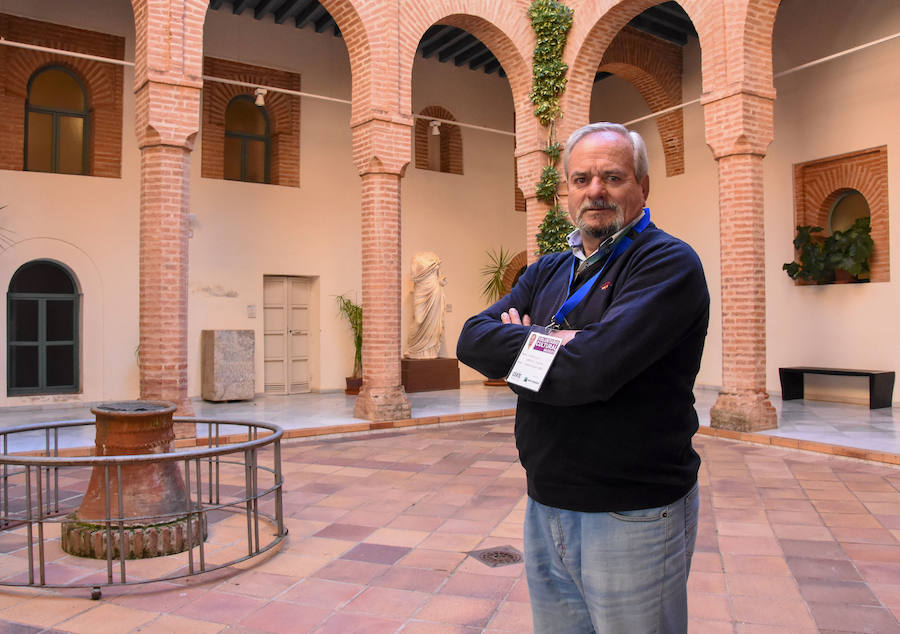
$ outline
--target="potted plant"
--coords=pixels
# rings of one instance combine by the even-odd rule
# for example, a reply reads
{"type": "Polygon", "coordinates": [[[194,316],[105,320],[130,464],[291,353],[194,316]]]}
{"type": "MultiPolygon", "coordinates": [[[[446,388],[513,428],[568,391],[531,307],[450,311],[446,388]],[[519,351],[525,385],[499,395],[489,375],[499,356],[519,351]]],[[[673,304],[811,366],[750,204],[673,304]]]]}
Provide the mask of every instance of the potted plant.
{"type": "Polygon", "coordinates": [[[352,376],[346,378],[346,386],[345,393],[349,395],[358,394],[362,384],[362,307],[343,295],[340,295],[336,297],[340,314],[345,317],[352,329],[354,338],[355,353],[353,371],[352,376]]]}
{"type": "Polygon", "coordinates": [[[806,225],[797,227],[797,235],[792,242],[798,254],[798,260],[783,264],[783,268],[792,279],[813,284],[821,284],[833,280],[833,271],[830,267],[825,252],[825,241],[813,234],[823,231],[823,227],[806,225]]]}
{"type": "Polygon", "coordinates": [[[837,279],[843,277],[850,281],[860,281],[861,276],[867,276],[869,269],[869,259],[873,250],[874,242],[871,236],[870,217],[864,216],[859,218],[845,231],[835,230],[825,243],[825,249],[829,265],[835,272],[837,279]],[[846,272],[842,277],[841,272],[846,272]]]}
{"type": "Polygon", "coordinates": [[[822,284],[836,281],[860,281],[860,276],[865,277],[869,271],[868,263],[875,244],[871,237],[870,218],[861,216],[846,230],[836,230],[826,240],[813,234],[823,231],[822,227],[814,226],[797,226],[797,235],[793,242],[798,254],[798,260],[784,264],[783,268],[792,279],[813,284],[822,284]]]}

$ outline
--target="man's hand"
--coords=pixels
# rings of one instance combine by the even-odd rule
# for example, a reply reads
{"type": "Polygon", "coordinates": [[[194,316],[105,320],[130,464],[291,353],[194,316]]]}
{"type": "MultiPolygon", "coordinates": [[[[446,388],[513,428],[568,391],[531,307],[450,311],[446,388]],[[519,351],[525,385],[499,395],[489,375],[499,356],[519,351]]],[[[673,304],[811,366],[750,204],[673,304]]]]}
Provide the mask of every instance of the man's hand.
{"type": "MultiPolygon", "coordinates": [[[[529,315],[520,316],[516,308],[510,308],[507,312],[503,312],[500,317],[502,323],[529,326],[531,325],[531,320],[529,315]]],[[[566,345],[581,330],[558,330],[551,333],[554,336],[562,339],[562,345],[566,345]]]]}
{"type": "Polygon", "coordinates": [[[526,314],[520,318],[520,316],[516,308],[511,308],[506,312],[501,313],[501,322],[505,324],[511,324],[529,326],[531,325],[531,321],[530,316],[526,314]]]}

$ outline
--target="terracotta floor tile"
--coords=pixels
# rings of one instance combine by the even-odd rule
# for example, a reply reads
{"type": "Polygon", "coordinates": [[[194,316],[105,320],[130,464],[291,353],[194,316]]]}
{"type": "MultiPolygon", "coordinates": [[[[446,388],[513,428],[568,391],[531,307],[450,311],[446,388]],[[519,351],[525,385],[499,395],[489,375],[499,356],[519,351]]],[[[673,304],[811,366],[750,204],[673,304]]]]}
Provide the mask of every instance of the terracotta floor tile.
{"type": "Polygon", "coordinates": [[[211,591],[191,602],[174,611],[174,614],[191,618],[225,624],[230,624],[239,622],[248,615],[263,606],[266,602],[260,599],[225,593],[211,591]]]}
{"type": "Polygon", "coordinates": [[[389,523],[386,528],[429,532],[433,531],[444,522],[447,518],[434,516],[401,514],[389,523]]]}
{"type": "MultiPolygon", "coordinates": [[[[695,592],[709,594],[725,594],[727,591],[724,574],[720,572],[709,572],[694,570],[692,569],[689,576],[688,583],[689,594],[695,592]]],[[[729,576],[729,584],[731,577],[729,576]]]]}
{"type": "Polygon", "coordinates": [[[290,587],[298,582],[299,578],[257,571],[253,570],[240,574],[225,581],[215,589],[219,592],[224,592],[269,599],[276,597],[290,587]]]}
{"type": "Polygon", "coordinates": [[[314,534],[315,538],[316,537],[353,541],[359,541],[365,538],[373,532],[373,527],[367,526],[339,523],[333,523],[314,534]]]}
{"type": "Polygon", "coordinates": [[[731,611],[729,597],[723,594],[695,593],[688,598],[688,606],[689,616],[696,619],[720,621],[731,621],[731,611]]]}
{"type": "Polygon", "coordinates": [[[533,631],[532,622],[532,616],[530,607],[516,602],[505,602],[500,605],[495,614],[484,631],[487,633],[494,632],[512,632],[525,634],[533,631]]]}
{"type": "Polygon", "coordinates": [[[342,612],[347,613],[357,612],[404,620],[412,616],[431,596],[429,592],[414,591],[375,586],[369,587],[343,608],[342,612]]]}
{"type": "Polygon", "coordinates": [[[58,629],[79,634],[116,634],[129,631],[151,621],[157,617],[156,613],[126,607],[108,603],[104,603],[57,625],[58,629]]]}
{"type": "Polygon", "coordinates": [[[477,534],[445,533],[433,533],[421,543],[421,548],[439,550],[458,552],[466,552],[476,549],[483,538],[483,535],[477,534]]]}
{"type": "Polygon", "coordinates": [[[783,558],[774,556],[744,555],[732,555],[722,553],[723,561],[726,574],[738,573],[747,574],[760,574],[774,576],[790,576],[790,570],[783,558]]]}
{"type": "Polygon", "coordinates": [[[224,631],[227,626],[220,624],[177,616],[170,614],[162,614],[152,621],[141,626],[139,631],[143,634],[168,634],[184,632],[189,632],[192,634],[213,634],[224,631]]]}
{"type": "Polygon", "coordinates": [[[859,581],[860,577],[853,563],[849,560],[813,558],[809,557],[787,557],[786,561],[794,577],[799,580],[808,579],[825,579],[847,581],[859,581]]]}
{"type": "Polygon", "coordinates": [[[390,565],[395,563],[409,553],[411,549],[409,547],[395,546],[373,543],[360,543],[340,557],[343,559],[390,565]]]}
{"type": "Polygon", "coordinates": [[[473,628],[448,624],[417,621],[413,620],[404,625],[402,632],[404,634],[481,634],[485,631],[480,628],[473,628]]]}
{"type": "Polygon", "coordinates": [[[285,551],[290,552],[296,555],[307,556],[315,558],[323,558],[334,559],[339,557],[344,553],[351,549],[357,543],[354,541],[312,537],[307,537],[297,540],[289,539],[284,549],[285,551]]]}
{"type": "Polygon", "coordinates": [[[688,631],[692,634],[734,634],[734,627],[730,621],[713,621],[694,618],[689,618],[688,627],[688,631]]]}
{"type": "Polygon", "coordinates": [[[720,535],[718,539],[719,549],[721,553],[736,554],[781,556],[782,552],[777,539],[773,536],[767,537],[744,537],[724,535],[720,535]]]}
{"type": "Polygon", "coordinates": [[[728,592],[732,595],[746,595],[756,597],[782,597],[799,598],[800,594],[797,583],[793,578],[746,574],[728,574],[727,579],[728,592]]]}
{"type": "Polygon", "coordinates": [[[883,545],[897,549],[900,549],[900,545],[893,535],[889,530],[881,528],[867,528],[846,526],[848,527],[831,527],[831,531],[836,540],[846,543],[873,544],[883,545]]]}
{"type": "Polygon", "coordinates": [[[785,556],[818,558],[829,559],[837,559],[846,560],[848,556],[839,543],[835,541],[826,542],[800,539],[780,539],[779,543],[785,556]]]}
{"type": "Polygon", "coordinates": [[[506,577],[491,576],[462,572],[456,572],[440,590],[440,594],[446,594],[500,600],[505,598],[515,582],[514,578],[506,577]]]}
{"type": "Polygon", "coordinates": [[[895,585],[900,585],[900,567],[895,564],[888,564],[877,562],[863,562],[856,562],[856,567],[863,579],[869,583],[895,585]]]}
{"type": "Polygon", "coordinates": [[[804,601],[800,598],[792,599],[786,599],[775,597],[756,597],[740,595],[732,597],[733,617],[739,622],[794,628],[793,631],[803,628],[811,629],[816,627],[804,601]]]}
{"type": "Polygon", "coordinates": [[[800,586],[800,590],[805,600],[809,603],[828,603],[836,605],[844,604],[877,606],[881,606],[880,602],[868,585],[861,581],[843,581],[827,579],[819,580],[803,580],[800,586]]]}
{"type": "Polygon", "coordinates": [[[422,543],[431,533],[427,531],[412,530],[389,528],[380,528],[363,540],[368,543],[381,544],[413,548],[422,543]]]}
{"type": "Polygon", "coordinates": [[[407,566],[415,568],[421,568],[445,571],[450,571],[456,568],[466,557],[466,553],[458,551],[438,550],[421,547],[412,549],[409,554],[397,563],[398,566],[407,566]]]}
{"type": "Polygon", "coordinates": [[[399,566],[394,566],[380,576],[373,579],[369,585],[406,590],[411,590],[427,592],[434,592],[443,584],[447,577],[447,571],[432,570],[399,566]]]}
{"type": "Polygon", "coordinates": [[[392,634],[400,630],[404,621],[389,619],[373,615],[355,613],[351,614],[340,613],[330,617],[320,628],[316,630],[316,634],[392,634]]]}
{"type": "Polygon", "coordinates": [[[388,566],[381,564],[341,559],[331,562],[316,572],[313,577],[349,583],[357,583],[366,584],[376,577],[381,575],[387,570],[388,566]]]}
{"type": "Polygon", "coordinates": [[[789,510],[779,510],[773,509],[766,512],[769,521],[773,524],[808,526],[822,526],[823,522],[822,518],[818,513],[810,511],[806,512],[802,512],[789,510]]]}
{"type": "Polygon", "coordinates": [[[272,601],[243,619],[240,624],[267,632],[290,633],[302,633],[315,631],[323,621],[329,617],[332,613],[329,609],[304,605],[299,605],[278,601],[272,601]]]}
{"type": "Polygon", "coordinates": [[[827,630],[850,632],[876,632],[880,634],[900,634],[900,624],[894,616],[891,611],[879,606],[849,605],[845,603],[814,603],[810,602],[809,607],[820,629],[827,630]]]}
{"type": "Polygon", "coordinates": [[[451,595],[435,595],[416,616],[417,620],[431,621],[478,627],[486,626],[498,605],[497,601],[470,597],[463,597],[451,595]]]}
{"type": "Polygon", "coordinates": [[[95,607],[91,602],[81,598],[73,598],[61,596],[38,596],[10,607],[0,613],[0,618],[24,624],[38,626],[42,628],[48,628],[95,607]]]}

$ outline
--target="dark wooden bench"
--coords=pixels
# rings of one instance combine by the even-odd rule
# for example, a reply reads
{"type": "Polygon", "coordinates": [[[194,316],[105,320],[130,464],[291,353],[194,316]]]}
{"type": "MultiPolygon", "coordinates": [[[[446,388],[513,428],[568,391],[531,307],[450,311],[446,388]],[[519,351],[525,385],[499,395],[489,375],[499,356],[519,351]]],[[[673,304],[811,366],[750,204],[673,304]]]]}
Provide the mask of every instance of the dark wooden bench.
{"type": "Polygon", "coordinates": [[[869,392],[870,410],[892,406],[892,395],[895,377],[895,372],[891,371],[863,370],[813,367],[788,367],[779,369],[783,400],[804,399],[804,374],[836,375],[841,376],[865,376],[869,378],[869,392]]]}

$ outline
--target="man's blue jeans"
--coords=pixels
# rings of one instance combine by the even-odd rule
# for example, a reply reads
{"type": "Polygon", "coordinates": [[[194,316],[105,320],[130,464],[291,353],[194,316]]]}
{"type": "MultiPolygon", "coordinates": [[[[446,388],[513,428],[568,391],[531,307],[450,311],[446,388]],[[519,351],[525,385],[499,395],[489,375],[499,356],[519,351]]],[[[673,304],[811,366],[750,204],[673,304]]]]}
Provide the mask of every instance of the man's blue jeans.
{"type": "Polygon", "coordinates": [[[699,501],[697,485],[684,498],[663,507],[616,513],[587,513],[551,508],[528,498],[525,521],[525,561],[535,633],[573,633],[670,634],[687,632],[687,580],[696,538],[699,501]]]}

